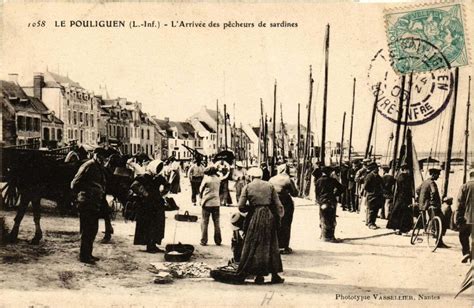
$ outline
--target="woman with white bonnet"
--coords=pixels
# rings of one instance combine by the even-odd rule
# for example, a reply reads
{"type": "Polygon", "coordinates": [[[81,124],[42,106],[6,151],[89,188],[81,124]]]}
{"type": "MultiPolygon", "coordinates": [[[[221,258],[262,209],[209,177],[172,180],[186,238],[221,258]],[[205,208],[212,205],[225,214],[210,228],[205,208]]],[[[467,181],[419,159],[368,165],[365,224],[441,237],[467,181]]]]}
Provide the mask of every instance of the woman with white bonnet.
{"type": "Polygon", "coordinates": [[[272,275],[271,283],[283,283],[284,280],[277,274],[283,271],[282,262],[280,257],[277,230],[277,223],[279,219],[284,214],[284,210],[274,187],[269,183],[262,180],[263,171],[258,168],[252,168],[247,172],[251,178],[251,182],[244,187],[241,194],[239,202],[239,211],[244,212],[248,212],[244,244],[238,270],[238,275],[245,279],[249,276],[256,276],[255,284],[264,284],[264,277],[271,273],[272,275]]]}
{"type": "Polygon", "coordinates": [[[136,227],[134,241],[134,245],[146,245],[146,252],[153,253],[163,251],[157,247],[161,242],[164,237],[165,227],[165,209],[164,211],[165,202],[162,195],[169,187],[168,183],[164,177],[160,173],[163,168],[163,162],[160,160],[152,160],[146,167],[146,172],[136,177],[130,187],[131,192],[139,199],[136,209],[136,227]]]}

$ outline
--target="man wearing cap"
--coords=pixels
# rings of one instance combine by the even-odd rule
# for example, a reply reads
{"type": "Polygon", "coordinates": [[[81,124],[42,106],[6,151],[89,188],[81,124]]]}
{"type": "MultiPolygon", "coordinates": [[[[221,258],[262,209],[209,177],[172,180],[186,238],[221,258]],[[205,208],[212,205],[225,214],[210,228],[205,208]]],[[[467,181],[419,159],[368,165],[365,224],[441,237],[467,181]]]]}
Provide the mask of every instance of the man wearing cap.
{"type": "Polygon", "coordinates": [[[467,263],[465,262],[471,261],[471,249],[469,239],[472,233],[472,225],[474,222],[474,216],[473,212],[474,202],[474,170],[471,170],[469,174],[470,179],[466,183],[461,186],[457,197],[458,207],[456,214],[456,224],[459,230],[459,238],[462,248],[462,255],[463,253],[462,263],[467,263]]]}
{"type": "MultiPolygon", "coordinates": [[[[382,206],[381,211],[380,217],[383,219],[390,215],[390,211],[392,210],[393,200],[393,192],[395,184],[395,180],[394,176],[390,174],[390,168],[387,164],[382,166],[383,174],[382,178],[383,182],[383,193],[385,201],[384,202],[384,206],[382,206]],[[388,213],[385,212],[388,211],[388,213]]],[[[404,165],[406,169],[406,162],[404,165]]],[[[403,165],[402,168],[403,170],[403,165]]]]}
{"type": "Polygon", "coordinates": [[[380,208],[384,206],[383,185],[383,181],[378,173],[379,171],[377,163],[373,162],[367,166],[369,172],[365,178],[364,190],[366,191],[367,213],[367,224],[369,228],[373,230],[378,228],[376,224],[377,214],[380,208]]]}
{"type": "Polygon", "coordinates": [[[84,263],[93,264],[99,259],[92,255],[94,241],[98,231],[98,222],[101,203],[105,197],[106,183],[106,177],[104,168],[106,152],[103,148],[95,148],[93,158],[85,162],[79,169],[71,183],[71,188],[77,195],[77,205],[80,216],[81,242],[80,251],[80,261],[84,263]]]}
{"type": "Polygon", "coordinates": [[[349,182],[350,162],[346,159],[341,166],[340,170],[340,174],[341,184],[343,185],[344,189],[344,190],[341,196],[341,204],[343,211],[350,210],[350,207],[351,209],[349,194],[349,182]]]}
{"type": "Polygon", "coordinates": [[[188,177],[190,181],[192,191],[191,200],[194,207],[196,204],[196,198],[199,193],[199,189],[204,176],[204,166],[203,166],[200,158],[196,158],[195,162],[191,166],[188,171],[188,177]]]}
{"type": "MultiPolygon", "coordinates": [[[[444,216],[441,210],[441,199],[436,181],[439,177],[441,170],[439,167],[434,167],[429,169],[430,178],[426,179],[417,190],[419,198],[419,202],[420,210],[424,211],[428,211],[429,215],[431,215],[430,207],[434,207],[434,214],[440,217],[441,221],[445,221],[444,216]]],[[[437,247],[439,248],[450,248],[444,244],[442,236],[437,247]]],[[[443,223],[443,230],[442,235],[443,236],[447,227],[443,223]]]]}
{"type": "Polygon", "coordinates": [[[288,167],[286,164],[282,164],[277,167],[277,175],[273,176],[269,181],[274,187],[284,208],[284,215],[281,220],[278,234],[280,253],[285,254],[289,254],[293,251],[289,246],[291,231],[291,227],[294,211],[294,204],[292,198],[298,196],[298,191],[295,184],[289,175],[288,167]]]}
{"type": "Polygon", "coordinates": [[[221,182],[217,174],[217,168],[214,166],[208,166],[204,171],[205,176],[200,187],[200,195],[202,210],[201,239],[200,243],[202,246],[206,246],[208,242],[208,230],[209,220],[211,216],[214,223],[214,241],[216,245],[221,245],[222,240],[220,226],[220,192],[221,182]]]}
{"type": "Polygon", "coordinates": [[[316,201],[320,207],[320,211],[319,213],[320,217],[321,239],[326,242],[340,242],[335,238],[336,216],[336,208],[337,202],[336,197],[340,195],[343,191],[343,186],[334,178],[329,176],[332,172],[332,168],[324,165],[321,169],[322,173],[320,177],[315,184],[315,189],[316,201]]]}
{"type": "MultiPolygon", "coordinates": [[[[365,177],[367,176],[368,172],[368,164],[372,161],[369,159],[364,159],[362,162],[362,166],[357,170],[355,176],[356,188],[356,192],[357,196],[356,197],[358,202],[358,206],[357,207],[359,211],[362,205],[364,205],[365,189],[364,191],[365,177]]],[[[366,225],[368,225],[367,219],[366,221],[366,225]]]]}

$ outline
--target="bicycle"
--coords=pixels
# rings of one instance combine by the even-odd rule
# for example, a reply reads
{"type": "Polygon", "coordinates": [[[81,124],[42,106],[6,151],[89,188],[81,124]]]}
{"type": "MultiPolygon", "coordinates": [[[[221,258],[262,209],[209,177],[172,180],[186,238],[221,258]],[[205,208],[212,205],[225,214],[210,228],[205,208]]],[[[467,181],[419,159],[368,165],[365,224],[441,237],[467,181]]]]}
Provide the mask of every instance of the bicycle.
{"type": "Polygon", "coordinates": [[[436,207],[431,206],[426,210],[420,211],[420,212],[415,222],[413,229],[412,228],[410,243],[414,246],[417,242],[420,243],[424,241],[420,236],[421,229],[423,231],[422,236],[426,236],[427,245],[433,253],[438,247],[439,243],[441,239],[443,227],[441,218],[436,215],[435,211],[436,207]],[[432,217],[427,220],[426,215],[429,210],[428,217],[432,217]]]}

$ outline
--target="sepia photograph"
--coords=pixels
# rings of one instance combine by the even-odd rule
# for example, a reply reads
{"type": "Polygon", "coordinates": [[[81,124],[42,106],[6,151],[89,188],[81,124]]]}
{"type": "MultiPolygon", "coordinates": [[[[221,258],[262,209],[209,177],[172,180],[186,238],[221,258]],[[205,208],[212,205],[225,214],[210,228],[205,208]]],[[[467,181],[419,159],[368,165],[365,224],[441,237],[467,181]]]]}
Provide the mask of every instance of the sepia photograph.
{"type": "Polygon", "coordinates": [[[104,0],[52,1],[4,0],[0,6],[0,308],[105,307],[474,307],[472,257],[474,213],[474,140],[471,92],[474,0],[449,1],[134,1],[104,0]]]}

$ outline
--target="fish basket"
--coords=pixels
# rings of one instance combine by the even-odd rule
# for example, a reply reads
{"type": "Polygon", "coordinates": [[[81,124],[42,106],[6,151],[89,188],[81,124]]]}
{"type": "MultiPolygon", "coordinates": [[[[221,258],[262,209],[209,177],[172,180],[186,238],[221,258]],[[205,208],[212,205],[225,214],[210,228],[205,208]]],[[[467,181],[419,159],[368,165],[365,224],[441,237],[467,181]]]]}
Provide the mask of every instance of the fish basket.
{"type": "Polygon", "coordinates": [[[199,218],[195,215],[190,215],[188,211],[184,211],[186,212],[183,214],[176,214],[175,216],[175,220],[179,221],[192,222],[196,222],[198,219],[199,218]]]}
{"type": "Polygon", "coordinates": [[[170,244],[166,245],[165,250],[165,260],[169,262],[188,262],[191,257],[194,251],[194,246],[189,244],[184,244],[178,243],[180,244],[170,244]]]}

